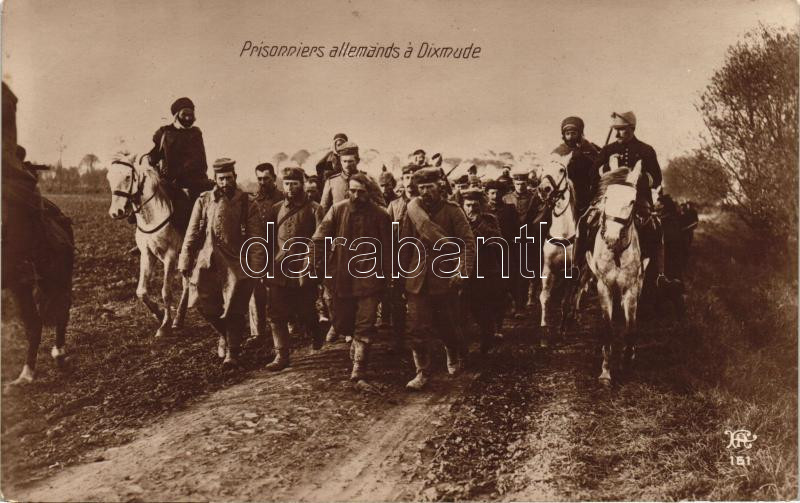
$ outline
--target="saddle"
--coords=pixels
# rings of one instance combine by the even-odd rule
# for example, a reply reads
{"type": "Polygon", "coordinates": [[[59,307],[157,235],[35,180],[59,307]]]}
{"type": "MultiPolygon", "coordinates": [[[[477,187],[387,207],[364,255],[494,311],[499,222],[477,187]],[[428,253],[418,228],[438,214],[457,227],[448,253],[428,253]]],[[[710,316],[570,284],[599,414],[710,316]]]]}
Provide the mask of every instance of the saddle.
{"type": "Polygon", "coordinates": [[[161,183],[167,196],[172,203],[173,212],[171,222],[180,231],[184,233],[186,232],[195,200],[191,199],[187,190],[179,187],[174,183],[162,178],[161,183]]]}

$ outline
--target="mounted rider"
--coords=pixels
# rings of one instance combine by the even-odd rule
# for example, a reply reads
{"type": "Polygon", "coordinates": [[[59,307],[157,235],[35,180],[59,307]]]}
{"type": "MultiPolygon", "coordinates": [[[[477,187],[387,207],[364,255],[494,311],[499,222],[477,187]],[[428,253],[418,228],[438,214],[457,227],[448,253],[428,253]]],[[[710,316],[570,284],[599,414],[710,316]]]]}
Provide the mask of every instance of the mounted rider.
{"type": "MultiPolygon", "coordinates": [[[[668,279],[664,273],[664,256],[663,233],[660,221],[653,211],[652,191],[657,191],[662,182],[662,173],[654,148],[638,139],[634,133],[637,122],[633,112],[629,111],[621,114],[613,113],[611,128],[615,133],[616,141],[603,147],[598,155],[594,166],[602,174],[613,169],[609,162],[615,157],[618,166],[632,169],[641,160],[642,174],[647,178],[648,190],[641,190],[638,210],[637,229],[640,233],[644,256],[652,258],[658,271],[657,286],[661,287],[674,286],[681,289],[681,281],[676,278],[668,279]]],[[[585,234],[587,238],[592,234],[591,230],[585,234]]]]}
{"type": "Polygon", "coordinates": [[[582,215],[590,204],[599,180],[599,173],[594,166],[600,150],[598,146],[584,138],[584,122],[580,117],[571,116],[564,119],[561,124],[561,135],[564,142],[553,150],[552,154],[565,158],[568,177],[574,186],[575,192],[577,215],[582,215]]]}
{"type": "Polygon", "coordinates": [[[188,97],[182,97],[173,102],[170,109],[173,117],[173,123],[161,127],[156,131],[153,137],[154,146],[148,154],[149,163],[159,174],[162,178],[177,187],[186,191],[191,206],[202,192],[210,190],[214,187],[214,182],[208,178],[207,173],[208,165],[201,130],[193,125],[196,119],[194,103],[188,97]]]}

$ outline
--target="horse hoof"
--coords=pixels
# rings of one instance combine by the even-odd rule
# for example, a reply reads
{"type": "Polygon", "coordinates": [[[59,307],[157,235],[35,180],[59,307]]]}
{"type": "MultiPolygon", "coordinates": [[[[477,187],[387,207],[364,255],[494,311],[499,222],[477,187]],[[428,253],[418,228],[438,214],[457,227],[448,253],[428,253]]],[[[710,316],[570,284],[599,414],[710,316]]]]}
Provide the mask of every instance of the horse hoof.
{"type": "Polygon", "coordinates": [[[26,364],[25,364],[19,376],[15,380],[10,383],[11,386],[17,386],[29,384],[33,383],[35,378],[34,371],[26,364]]]}
{"type": "Polygon", "coordinates": [[[54,360],[56,364],[59,369],[64,369],[66,362],[66,352],[64,348],[59,348],[55,346],[51,348],[51,356],[54,360]]]}
{"type": "Polygon", "coordinates": [[[220,337],[218,341],[217,354],[218,358],[225,358],[227,354],[227,346],[226,342],[224,338],[220,337]]]}
{"type": "Polygon", "coordinates": [[[610,387],[611,383],[611,378],[609,377],[602,376],[598,378],[599,383],[603,386],[606,387],[610,387]]]}

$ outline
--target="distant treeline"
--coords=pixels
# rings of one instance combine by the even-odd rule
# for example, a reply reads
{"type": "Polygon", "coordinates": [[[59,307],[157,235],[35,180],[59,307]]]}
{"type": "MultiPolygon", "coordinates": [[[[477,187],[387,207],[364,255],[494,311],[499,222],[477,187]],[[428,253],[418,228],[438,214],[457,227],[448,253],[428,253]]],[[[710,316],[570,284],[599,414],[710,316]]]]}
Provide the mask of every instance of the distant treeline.
{"type": "Polygon", "coordinates": [[[106,169],[86,169],[82,171],[77,167],[50,166],[48,170],[38,171],[39,185],[41,191],[47,193],[76,194],[74,193],[107,193],[110,191],[108,183],[106,179],[106,169]]]}

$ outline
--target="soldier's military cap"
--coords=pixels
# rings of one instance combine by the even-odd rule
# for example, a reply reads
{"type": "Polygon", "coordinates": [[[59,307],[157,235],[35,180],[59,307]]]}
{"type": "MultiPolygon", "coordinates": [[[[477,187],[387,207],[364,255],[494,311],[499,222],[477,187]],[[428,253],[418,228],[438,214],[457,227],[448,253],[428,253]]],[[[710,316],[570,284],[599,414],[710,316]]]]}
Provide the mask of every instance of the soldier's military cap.
{"type": "Polygon", "coordinates": [[[460,185],[467,184],[469,181],[469,176],[465,174],[464,174],[454,180],[454,184],[460,185]]]}
{"type": "Polygon", "coordinates": [[[409,164],[407,165],[402,167],[402,174],[409,174],[409,173],[413,174],[415,172],[420,169],[420,166],[413,164],[409,164]]]}
{"type": "Polygon", "coordinates": [[[282,180],[290,180],[304,182],[305,180],[305,173],[299,166],[290,164],[286,165],[282,168],[282,180]]]}
{"type": "Polygon", "coordinates": [[[564,119],[561,124],[561,131],[563,132],[568,129],[574,129],[582,133],[584,129],[584,124],[583,120],[579,117],[575,116],[571,116],[564,119]]]}
{"type": "Polygon", "coordinates": [[[396,185],[396,181],[394,177],[391,172],[387,171],[382,171],[380,175],[379,176],[379,184],[387,184],[396,185]]]}
{"type": "Polygon", "coordinates": [[[419,154],[426,155],[426,153],[425,151],[421,149],[417,149],[411,154],[413,155],[417,155],[419,154]]]}
{"type": "Polygon", "coordinates": [[[480,189],[476,188],[472,188],[459,192],[464,200],[482,201],[485,197],[484,192],[480,189]]]}
{"type": "Polygon", "coordinates": [[[348,141],[339,146],[337,151],[339,155],[359,155],[359,148],[357,144],[350,141],[348,141]]]}
{"type": "Polygon", "coordinates": [[[215,173],[233,172],[234,170],[235,161],[229,158],[218,158],[213,164],[213,168],[215,173]]]}
{"type": "Polygon", "coordinates": [[[528,180],[528,176],[524,173],[514,173],[511,178],[515,181],[526,181],[528,180]]]}
{"type": "Polygon", "coordinates": [[[415,185],[430,183],[437,183],[441,178],[441,174],[439,168],[421,168],[414,173],[412,179],[412,183],[417,184],[415,185]]]}
{"type": "Polygon", "coordinates": [[[474,174],[470,174],[468,177],[468,182],[470,185],[474,185],[481,186],[483,182],[482,181],[480,177],[474,174]]]}
{"type": "Polygon", "coordinates": [[[309,183],[314,183],[318,184],[319,182],[319,178],[318,176],[314,174],[315,175],[310,175],[306,177],[306,182],[309,183]]]}
{"type": "Polygon", "coordinates": [[[611,116],[613,120],[612,125],[613,128],[617,128],[636,127],[636,119],[635,114],[631,111],[620,114],[613,112],[611,116]]]}
{"type": "Polygon", "coordinates": [[[195,109],[193,102],[187,97],[182,97],[173,102],[170,109],[173,116],[183,109],[186,108],[193,110],[195,109]]]}

